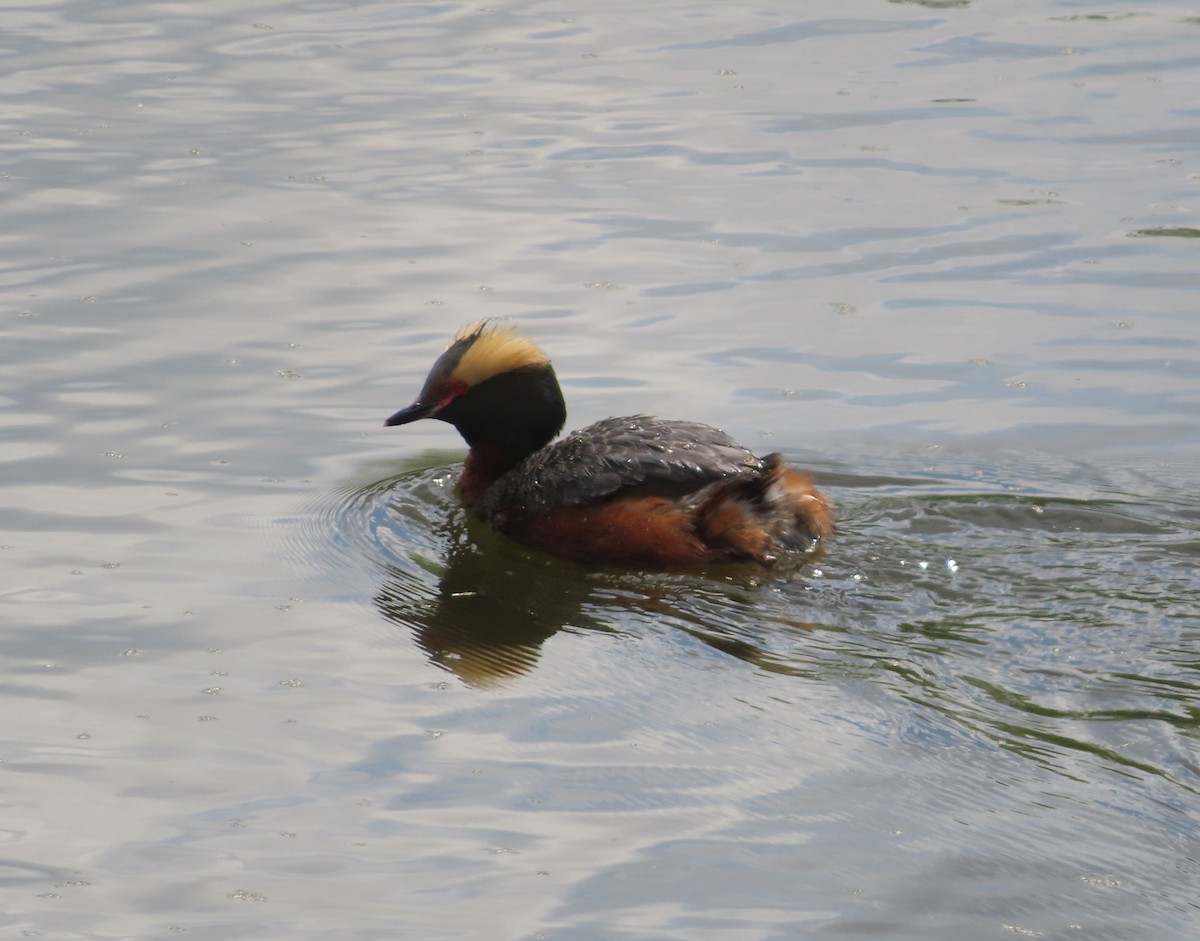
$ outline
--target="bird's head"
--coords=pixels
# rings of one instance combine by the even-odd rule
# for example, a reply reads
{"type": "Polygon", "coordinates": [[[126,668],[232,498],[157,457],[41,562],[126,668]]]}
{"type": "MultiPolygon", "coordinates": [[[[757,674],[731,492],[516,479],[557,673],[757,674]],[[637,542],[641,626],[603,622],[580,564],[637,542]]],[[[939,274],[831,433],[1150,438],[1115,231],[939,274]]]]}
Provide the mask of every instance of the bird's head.
{"type": "Polygon", "coordinates": [[[519,335],[514,327],[484,321],[460,330],[432,367],[415,402],[386,419],[386,427],[407,424],[423,418],[433,418],[452,423],[471,447],[483,443],[492,444],[516,460],[544,446],[558,434],[566,419],[565,404],[554,370],[546,354],[532,341],[519,335]]]}

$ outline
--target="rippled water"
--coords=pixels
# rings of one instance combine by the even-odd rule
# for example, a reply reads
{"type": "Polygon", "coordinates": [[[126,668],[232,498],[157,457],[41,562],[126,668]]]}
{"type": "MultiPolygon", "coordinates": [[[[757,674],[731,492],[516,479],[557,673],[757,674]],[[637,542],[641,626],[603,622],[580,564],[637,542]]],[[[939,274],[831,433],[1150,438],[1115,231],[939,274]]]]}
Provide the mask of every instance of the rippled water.
{"type": "Polygon", "coordinates": [[[739,939],[1192,938],[1199,928],[1200,720],[1200,477],[1199,19],[1169,4],[914,2],[610,5],[592,11],[533,0],[497,5],[281,2],[256,4],[32,3],[5,8],[0,188],[6,222],[0,259],[0,781],[0,926],[13,937],[380,938],[739,939]],[[512,316],[555,358],[575,425],[639,410],[710,422],[812,470],[839,508],[839,536],[809,565],[664,574],[574,566],[515,547],[467,516],[452,491],[463,449],[446,425],[379,426],[412,397],[449,333],[480,316],[512,316]]]}

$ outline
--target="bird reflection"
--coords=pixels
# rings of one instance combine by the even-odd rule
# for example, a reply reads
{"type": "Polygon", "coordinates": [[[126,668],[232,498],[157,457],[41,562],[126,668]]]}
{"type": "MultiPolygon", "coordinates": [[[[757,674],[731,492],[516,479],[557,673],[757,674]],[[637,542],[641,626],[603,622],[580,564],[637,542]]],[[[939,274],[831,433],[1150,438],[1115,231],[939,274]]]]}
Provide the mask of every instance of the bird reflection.
{"type": "MultiPolygon", "coordinates": [[[[444,517],[421,511],[414,520],[415,495],[399,487],[391,492],[383,524],[401,538],[390,544],[393,557],[403,552],[410,565],[384,564],[384,581],[373,600],[385,619],[411,632],[430,661],[474,687],[494,685],[526,674],[538,664],[543,644],[561,630],[622,632],[665,625],[685,633],[725,654],[770,670],[774,657],[746,631],[759,598],[760,581],[766,577],[758,567],[725,567],[710,573],[643,573],[612,567],[586,567],[519,546],[457,507],[444,517]],[[430,561],[400,547],[416,521],[435,530],[436,540],[419,540],[440,557],[430,561]]],[[[806,630],[812,626],[795,621],[787,626],[806,630]]]]}
{"type": "Polygon", "coordinates": [[[543,643],[564,627],[604,631],[607,627],[583,609],[595,587],[583,569],[502,542],[460,514],[454,514],[448,525],[450,546],[434,596],[430,596],[427,577],[389,564],[385,581],[374,601],[385,618],[414,631],[415,639],[431,660],[474,687],[488,685],[526,673],[537,664],[543,643]]]}

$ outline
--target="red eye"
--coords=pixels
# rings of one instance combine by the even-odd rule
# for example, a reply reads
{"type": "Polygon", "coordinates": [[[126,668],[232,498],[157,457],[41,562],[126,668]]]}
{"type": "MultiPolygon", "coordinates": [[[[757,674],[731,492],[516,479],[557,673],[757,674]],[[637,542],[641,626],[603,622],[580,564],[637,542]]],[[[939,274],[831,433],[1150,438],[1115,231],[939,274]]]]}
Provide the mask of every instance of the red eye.
{"type": "Polygon", "coordinates": [[[436,407],[435,414],[450,406],[453,401],[469,389],[469,384],[461,380],[456,380],[448,388],[436,407]]]}

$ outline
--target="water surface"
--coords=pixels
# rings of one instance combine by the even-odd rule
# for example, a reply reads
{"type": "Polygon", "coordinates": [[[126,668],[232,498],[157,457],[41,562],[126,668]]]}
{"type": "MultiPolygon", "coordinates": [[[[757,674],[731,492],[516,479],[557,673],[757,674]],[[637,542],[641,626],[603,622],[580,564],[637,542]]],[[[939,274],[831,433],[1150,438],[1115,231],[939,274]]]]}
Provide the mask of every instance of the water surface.
{"type": "Polygon", "coordinates": [[[1168,4],[906,2],[610,5],[592,11],[532,0],[503,5],[302,2],[99,5],[65,0],[6,9],[0,187],[6,222],[0,266],[0,467],[1,925],[12,936],[367,939],[385,936],[616,939],[1192,938],[1200,926],[1198,817],[1200,348],[1196,17],[1168,4]],[[708,422],[811,469],[839,507],[840,531],[824,557],[806,565],[669,574],[577,567],[517,548],[468,517],[452,491],[463,447],[444,424],[383,429],[457,327],[485,316],[512,317],[553,355],[576,427],[606,415],[647,411],[708,422]]]}

